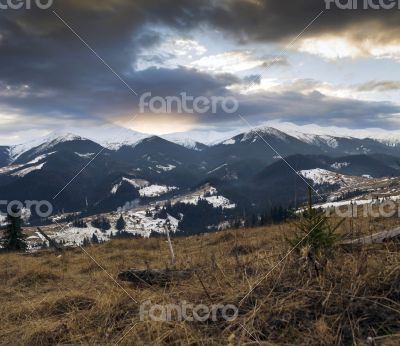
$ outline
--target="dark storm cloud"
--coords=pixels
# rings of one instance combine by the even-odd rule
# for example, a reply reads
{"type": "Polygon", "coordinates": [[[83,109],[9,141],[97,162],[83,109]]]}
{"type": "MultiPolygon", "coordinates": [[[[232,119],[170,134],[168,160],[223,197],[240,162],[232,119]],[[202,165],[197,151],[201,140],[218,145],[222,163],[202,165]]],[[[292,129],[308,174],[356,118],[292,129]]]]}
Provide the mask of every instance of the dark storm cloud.
{"type": "MultiPolygon", "coordinates": [[[[141,47],[156,44],[160,39],[156,33],[143,28],[147,26],[166,25],[186,32],[203,23],[208,23],[213,26],[224,30],[239,40],[278,41],[285,38],[296,36],[325,6],[324,0],[271,1],[227,0],[223,1],[177,0],[84,0],[55,1],[54,9],[72,25],[115,70],[122,74],[130,73],[133,64],[141,47]]],[[[51,11],[35,10],[17,10],[0,11],[0,32],[3,37],[0,44],[0,77],[2,81],[12,83],[35,83],[36,87],[65,88],[88,83],[92,80],[94,85],[99,84],[94,80],[104,73],[103,67],[94,61],[94,57],[51,11]]],[[[399,35],[394,35],[400,27],[397,11],[349,11],[332,9],[328,11],[302,35],[320,35],[327,32],[336,33],[351,28],[360,28],[362,24],[372,21],[380,26],[382,30],[377,34],[381,41],[394,39],[399,35]]],[[[362,36],[362,32],[357,31],[353,35],[362,36]]],[[[372,35],[369,31],[364,35],[372,35]]]]}
{"type": "Polygon", "coordinates": [[[387,129],[393,129],[394,126],[399,126],[395,119],[395,114],[400,113],[400,107],[396,105],[386,102],[371,102],[340,98],[331,97],[317,92],[305,93],[289,91],[279,93],[270,91],[256,94],[246,95],[225,92],[224,96],[234,96],[238,101],[240,106],[237,112],[232,114],[226,113],[221,110],[216,114],[197,115],[197,123],[204,123],[222,128],[227,127],[244,126],[243,122],[237,115],[239,114],[247,119],[254,126],[259,125],[267,121],[276,120],[295,122],[297,124],[317,124],[323,126],[342,126],[350,128],[370,128],[375,127],[387,129]]]}
{"type": "MultiPolygon", "coordinates": [[[[216,2],[216,8],[211,11],[210,22],[244,41],[252,40],[263,41],[279,41],[285,39],[292,39],[302,32],[302,36],[303,37],[330,34],[346,33],[355,40],[368,37],[375,34],[379,36],[381,42],[394,40],[400,26],[398,18],[399,11],[396,7],[390,10],[382,10],[362,9],[363,0],[357,0],[358,10],[340,10],[333,2],[328,10],[324,0],[302,0],[290,1],[270,0],[258,1],[254,0],[240,1],[233,0],[216,2]],[[303,32],[307,25],[313,21],[324,10],[320,18],[314,22],[303,32]],[[379,31],[370,31],[378,27],[379,31]]],[[[342,5],[347,1],[341,1],[342,5]]]]}
{"type": "MultiPolygon", "coordinates": [[[[28,11],[5,10],[0,12],[0,33],[2,37],[0,44],[0,80],[11,85],[28,84],[35,88],[63,90],[78,87],[77,91],[109,82],[114,76],[108,76],[104,66],[97,59],[52,12],[32,9],[28,11]]],[[[168,2],[151,0],[141,1],[57,1],[53,7],[98,53],[111,66],[122,75],[129,77],[139,48],[157,43],[157,34],[141,32],[144,24],[151,22],[169,25],[179,28],[189,27],[187,21],[178,19],[188,17],[184,2],[175,1],[176,6],[170,6],[168,2]]],[[[192,5],[197,1],[191,1],[192,5]]]]}
{"type": "MultiPolygon", "coordinates": [[[[191,0],[61,0],[55,1],[54,8],[138,94],[151,90],[154,95],[176,95],[183,91],[193,95],[231,95],[225,87],[243,82],[236,77],[228,74],[215,76],[183,68],[172,70],[154,68],[137,73],[133,68],[142,48],[158,44],[162,38],[152,28],[159,26],[169,27],[185,33],[203,24],[220,29],[240,42],[251,41],[278,41],[296,36],[325,6],[324,0],[277,1],[191,0]]],[[[28,11],[20,10],[0,10],[0,103],[4,108],[16,110],[20,113],[43,121],[46,116],[60,119],[106,117],[128,113],[137,109],[138,99],[104,66],[50,10],[45,11],[34,9],[28,11]]],[[[389,118],[391,113],[398,112],[395,106],[333,99],[317,95],[287,94],[269,94],[247,97],[236,95],[241,101],[243,112],[257,118],[261,114],[288,119],[328,119],[342,121],[351,116],[362,123],[373,122],[374,116],[382,114],[382,118],[389,118]]],[[[390,34],[399,29],[398,13],[391,11],[344,11],[332,10],[327,12],[303,35],[316,35],[348,30],[372,21],[385,30],[379,34],[382,40],[390,40],[390,34]]],[[[221,114],[219,117],[198,117],[198,122],[228,121],[232,119],[221,114]]]]}
{"type": "Polygon", "coordinates": [[[247,115],[249,120],[256,124],[268,120],[277,120],[292,121],[298,124],[307,124],[312,123],[324,126],[334,125],[339,126],[344,126],[350,128],[370,128],[374,127],[390,129],[398,126],[394,115],[400,113],[400,107],[396,105],[386,102],[370,102],[326,96],[318,92],[306,93],[293,92],[273,93],[270,92],[244,98],[240,100],[240,111],[242,115],[247,115]]]}

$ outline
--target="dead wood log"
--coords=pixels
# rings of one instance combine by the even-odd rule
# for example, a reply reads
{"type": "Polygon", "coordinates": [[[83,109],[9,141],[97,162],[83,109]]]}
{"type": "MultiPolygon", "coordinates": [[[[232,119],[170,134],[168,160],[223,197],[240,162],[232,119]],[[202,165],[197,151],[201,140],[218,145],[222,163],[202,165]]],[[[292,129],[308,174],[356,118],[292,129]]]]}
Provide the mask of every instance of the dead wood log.
{"type": "Polygon", "coordinates": [[[398,228],[381,232],[359,238],[345,241],[339,244],[342,247],[346,249],[355,246],[359,246],[366,245],[383,243],[392,242],[400,242],[400,227],[398,228]]]}
{"type": "Polygon", "coordinates": [[[43,231],[38,227],[37,228],[38,232],[48,241],[50,246],[51,246],[55,249],[60,252],[62,252],[63,249],[52,239],[43,231]]]}
{"type": "Polygon", "coordinates": [[[130,269],[123,272],[118,273],[118,279],[122,281],[133,282],[131,283],[140,284],[145,283],[149,285],[153,285],[157,284],[162,285],[167,284],[174,281],[187,279],[191,277],[195,271],[193,270],[161,270],[155,269],[151,270],[147,269],[130,269]]]}

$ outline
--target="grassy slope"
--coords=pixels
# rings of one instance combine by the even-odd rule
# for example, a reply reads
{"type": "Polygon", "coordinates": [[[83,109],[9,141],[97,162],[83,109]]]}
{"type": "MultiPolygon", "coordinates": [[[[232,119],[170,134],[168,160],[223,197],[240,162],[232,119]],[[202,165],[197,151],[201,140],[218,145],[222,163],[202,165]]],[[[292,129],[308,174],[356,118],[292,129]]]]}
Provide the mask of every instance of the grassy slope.
{"type": "MultiPolygon", "coordinates": [[[[179,281],[167,287],[151,286],[134,287],[122,282],[120,287],[80,249],[69,250],[60,258],[50,252],[26,256],[15,254],[0,254],[0,345],[115,345],[160,345],[164,344],[181,345],[286,345],[293,344],[302,345],[365,344],[368,336],[378,337],[376,342],[383,345],[399,345],[400,338],[387,335],[400,333],[400,252],[396,245],[377,245],[347,253],[338,249],[335,259],[328,261],[320,278],[310,276],[303,268],[298,256],[290,256],[269,275],[240,305],[240,316],[234,322],[176,322],[164,323],[147,321],[138,323],[139,305],[132,300],[169,304],[185,300],[190,303],[211,305],[211,303],[238,304],[253,284],[263,278],[282,258],[289,249],[283,237],[292,230],[290,224],[249,230],[230,231],[202,236],[174,239],[178,268],[199,268],[198,275],[189,280],[179,281]]],[[[168,258],[168,246],[164,238],[115,241],[85,249],[114,279],[119,271],[132,267],[141,268],[165,268],[168,258]]],[[[380,226],[380,222],[369,225],[358,224],[355,229],[365,229],[380,226]]],[[[347,222],[341,232],[347,232],[347,222]]]]}

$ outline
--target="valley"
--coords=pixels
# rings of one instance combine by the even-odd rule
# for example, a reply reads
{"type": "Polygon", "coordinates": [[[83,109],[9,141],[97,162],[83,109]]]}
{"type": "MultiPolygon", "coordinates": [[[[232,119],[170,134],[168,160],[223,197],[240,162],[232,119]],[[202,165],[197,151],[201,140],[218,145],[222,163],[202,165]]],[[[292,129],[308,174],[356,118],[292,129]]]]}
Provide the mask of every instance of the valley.
{"type": "Polygon", "coordinates": [[[2,164],[0,168],[0,194],[5,201],[21,200],[50,201],[53,214],[45,218],[39,216],[33,208],[24,211],[26,226],[31,227],[30,240],[34,249],[46,242],[35,230],[36,226],[44,227],[57,241],[71,245],[79,245],[95,236],[99,241],[109,240],[118,233],[115,227],[117,219],[122,215],[126,223],[126,236],[147,236],[165,232],[165,221],[170,220],[171,231],[180,234],[207,232],[246,222],[246,216],[256,218],[274,208],[281,207],[295,210],[303,206],[307,193],[307,184],[313,187],[315,202],[325,208],[339,204],[370,203],[373,199],[385,197],[395,199],[400,195],[400,146],[390,141],[390,145],[380,140],[323,136],[297,133],[293,136],[272,128],[263,127],[209,144],[203,144],[182,138],[171,141],[161,137],[132,133],[130,140],[126,129],[120,143],[109,139],[98,142],[72,134],[53,134],[40,140],[3,149],[2,164]],[[92,221],[102,216],[109,220],[110,226],[106,231],[92,226],[92,221]],[[75,220],[80,220],[87,226],[79,228],[72,226],[75,220]]]}

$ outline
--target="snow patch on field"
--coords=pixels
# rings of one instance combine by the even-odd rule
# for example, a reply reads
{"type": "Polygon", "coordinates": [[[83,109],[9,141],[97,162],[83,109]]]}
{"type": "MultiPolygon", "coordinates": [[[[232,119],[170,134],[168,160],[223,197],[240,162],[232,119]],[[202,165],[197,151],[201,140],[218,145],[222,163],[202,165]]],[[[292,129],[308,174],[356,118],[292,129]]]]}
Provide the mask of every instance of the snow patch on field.
{"type": "Polygon", "coordinates": [[[123,182],[127,182],[128,183],[134,187],[138,189],[141,189],[148,186],[150,184],[148,181],[141,179],[131,179],[123,177],[119,183],[114,185],[111,190],[111,194],[115,194],[121,186],[123,182]]]}
{"type": "Polygon", "coordinates": [[[116,194],[118,190],[122,184],[122,182],[119,183],[114,185],[111,190],[111,194],[116,194]]]}
{"type": "Polygon", "coordinates": [[[0,226],[2,227],[6,225],[6,215],[4,215],[0,213],[0,226]]]}
{"type": "Polygon", "coordinates": [[[25,169],[21,170],[21,168],[26,167],[26,166],[36,164],[43,160],[49,156],[55,153],[56,152],[51,152],[53,153],[44,154],[39,156],[25,164],[11,165],[4,167],[0,168],[0,174],[5,174],[19,170],[19,171],[11,175],[18,176],[23,176],[29,173],[30,173],[30,168],[34,169],[32,171],[37,169],[41,169],[41,166],[40,168],[36,168],[40,166],[40,165],[35,168],[33,167],[28,167],[25,169]],[[25,170],[28,173],[24,174],[25,170]]]}
{"type": "MultiPolygon", "coordinates": [[[[85,239],[90,240],[94,233],[100,242],[102,242],[110,240],[112,235],[116,235],[118,231],[116,229],[116,222],[120,215],[118,212],[108,216],[112,227],[106,231],[102,231],[92,226],[90,219],[85,220],[87,227],[85,228],[80,228],[72,227],[72,224],[68,224],[65,228],[60,231],[58,231],[48,235],[53,239],[60,243],[64,243],[64,246],[77,246],[82,245],[85,239]]],[[[154,218],[156,214],[155,209],[146,211],[130,211],[123,214],[123,217],[126,223],[125,232],[143,237],[149,237],[152,232],[160,233],[161,234],[165,233],[165,219],[154,218]]],[[[168,218],[170,226],[170,230],[173,234],[178,231],[178,227],[179,221],[168,214],[168,218]]],[[[40,234],[36,234],[31,240],[44,241],[40,234]]]]}
{"type": "Polygon", "coordinates": [[[342,188],[347,188],[351,186],[353,190],[360,189],[365,189],[367,184],[368,186],[371,182],[371,179],[364,176],[354,176],[346,175],[335,172],[329,171],[324,169],[316,168],[317,169],[303,170],[298,173],[305,178],[313,181],[314,185],[322,185],[326,184],[331,185],[338,185],[342,188]]]}
{"type": "Polygon", "coordinates": [[[312,180],[315,185],[320,185],[327,184],[332,185],[336,184],[341,180],[341,176],[339,174],[323,169],[318,168],[314,169],[308,170],[303,170],[299,172],[300,175],[307,179],[312,180]]]}
{"type": "Polygon", "coordinates": [[[346,162],[336,162],[331,165],[331,168],[338,170],[342,169],[343,168],[350,166],[350,163],[346,162]]]}
{"type": "MultiPolygon", "coordinates": [[[[117,236],[116,223],[121,214],[126,222],[125,232],[134,235],[142,237],[148,237],[153,233],[165,234],[166,219],[159,218],[159,213],[161,204],[151,204],[145,207],[136,206],[134,209],[114,212],[104,216],[110,221],[111,228],[104,232],[97,228],[93,227],[91,223],[94,217],[83,219],[87,226],[86,228],[79,228],[73,227],[72,223],[64,224],[65,228],[60,230],[48,231],[47,234],[58,242],[62,243],[66,246],[75,246],[82,245],[85,239],[90,240],[94,233],[100,242],[106,241],[110,240],[112,235],[117,236]]],[[[215,207],[220,207],[229,209],[236,206],[223,196],[218,195],[218,191],[212,186],[208,186],[188,196],[184,203],[190,203],[196,205],[200,199],[206,200],[215,207]]],[[[182,214],[178,219],[167,214],[171,232],[174,233],[179,231],[178,227],[182,214]]],[[[34,249],[41,245],[45,240],[39,234],[35,234],[30,240],[30,248],[34,249]]],[[[62,224],[62,219],[69,215],[66,214],[54,217],[54,223],[57,218],[58,223],[62,224]]],[[[171,203],[175,204],[183,201],[178,199],[171,203]]],[[[138,183],[137,178],[134,182],[138,183]]]]}
{"type": "Polygon", "coordinates": [[[44,154],[39,156],[25,164],[26,165],[34,164],[38,163],[46,158],[51,155],[57,152],[52,152],[50,153],[44,154]]]}
{"type": "Polygon", "coordinates": [[[142,188],[148,186],[150,184],[147,180],[141,179],[129,179],[124,177],[122,180],[130,184],[136,188],[142,188]]]}
{"type": "Polygon", "coordinates": [[[167,193],[178,189],[178,188],[174,186],[170,186],[160,185],[156,184],[144,187],[139,190],[139,193],[141,197],[157,197],[167,193]]]}
{"type": "MultiPolygon", "coordinates": [[[[146,211],[130,212],[123,216],[127,225],[127,231],[133,233],[138,234],[144,237],[149,237],[152,232],[161,233],[161,234],[165,233],[165,228],[164,228],[166,220],[158,218],[154,219],[155,211],[151,209],[151,216],[146,216],[146,211]]],[[[171,231],[174,233],[178,231],[179,220],[169,215],[168,216],[171,231]]]]}
{"type": "Polygon", "coordinates": [[[232,138],[233,139],[229,139],[221,143],[224,145],[232,145],[236,143],[236,140],[232,138]]]}
{"type": "Polygon", "coordinates": [[[166,166],[161,165],[157,165],[156,168],[161,169],[159,170],[165,171],[165,172],[174,170],[177,167],[175,166],[170,164],[166,166]]]}
{"type": "Polygon", "coordinates": [[[0,169],[0,174],[5,174],[9,173],[13,171],[15,171],[25,166],[23,165],[12,165],[8,166],[5,167],[1,168],[0,169]]]}
{"type": "Polygon", "coordinates": [[[180,201],[179,202],[186,204],[188,204],[197,205],[200,200],[204,200],[206,201],[214,207],[216,208],[221,207],[224,209],[232,209],[236,208],[236,205],[226,198],[224,196],[218,195],[218,191],[213,187],[211,187],[207,190],[201,193],[187,198],[180,201]]]}
{"type": "Polygon", "coordinates": [[[76,152],[75,153],[76,155],[82,158],[86,158],[86,159],[90,158],[94,155],[96,154],[94,153],[87,153],[83,154],[76,152]]]}
{"type": "Polygon", "coordinates": [[[339,146],[339,144],[336,138],[328,136],[319,136],[319,140],[320,139],[328,146],[334,149],[338,148],[339,146]]]}
{"type": "Polygon", "coordinates": [[[224,209],[233,209],[237,206],[235,204],[230,202],[228,199],[222,196],[212,196],[203,198],[211,204],[216,208],[221,207],[224,209]]]}
{"type": "Polygon", "coordinates": [[[98,229],[94,227],[88,221],[87,228],[66,227],[60,231],[55,233],[52,237],[56,242],[63,243],[67,246],[78,246],[83,244],[85,238],[90,240],[95,233],[99,241],[105,241],[110,240],[111,232],[116,233],[116,230],[113,228],[107,231],[103,232],[98,229]]]}

